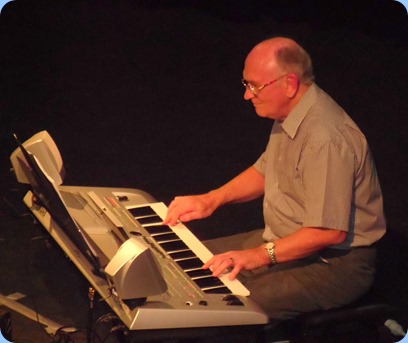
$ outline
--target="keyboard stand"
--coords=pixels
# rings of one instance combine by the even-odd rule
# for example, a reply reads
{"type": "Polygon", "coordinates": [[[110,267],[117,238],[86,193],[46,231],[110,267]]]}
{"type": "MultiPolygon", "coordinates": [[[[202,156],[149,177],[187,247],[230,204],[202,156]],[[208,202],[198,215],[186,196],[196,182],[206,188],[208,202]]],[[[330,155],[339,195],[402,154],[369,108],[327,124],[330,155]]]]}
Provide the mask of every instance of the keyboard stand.
{"type": "Polygon", "coordinates": [[[18,300],[26,296],[18,292],[7,296],[0,294],[0,304],[5,306],[10,309],[34,321],[39,323],[44,326],[44,328],[47,333],[52,335],[56,333],[63,325],[55,322],[41,315],[29,308],[19,303],[18,300]]]}

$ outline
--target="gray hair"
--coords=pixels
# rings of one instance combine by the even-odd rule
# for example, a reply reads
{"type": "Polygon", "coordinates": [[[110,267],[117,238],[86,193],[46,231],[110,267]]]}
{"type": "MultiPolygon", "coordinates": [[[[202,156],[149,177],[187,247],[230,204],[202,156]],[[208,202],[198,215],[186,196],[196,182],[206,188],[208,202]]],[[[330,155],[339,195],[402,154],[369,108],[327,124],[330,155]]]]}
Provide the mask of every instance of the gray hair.
{"type": "Polygon", "coordinates": [[[277,49],[275,57],[277,63],[281,68],[287,72],[292,72],[297,76],[301,83],[309,85],[313,83],[314,79],[313,68],[311,59],[309,55],[300,45],[294,44],[290,44],[277,49]]]}

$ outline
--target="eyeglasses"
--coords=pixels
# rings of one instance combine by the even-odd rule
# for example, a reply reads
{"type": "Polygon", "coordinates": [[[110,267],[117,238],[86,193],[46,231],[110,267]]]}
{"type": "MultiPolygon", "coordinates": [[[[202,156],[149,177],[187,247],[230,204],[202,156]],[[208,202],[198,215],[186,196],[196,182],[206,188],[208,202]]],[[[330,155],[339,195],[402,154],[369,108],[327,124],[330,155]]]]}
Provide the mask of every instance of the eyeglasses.
{"type": "Polygon", "coordinates": [[[289,74],[285,74],[281,76],[268,83],[261,86],[257,87],[251,84],[251,83],[244,79],[242,79],[242,84],[248,89],[256,96],[258,96],[261,90],[270,85],[274,83],[280,79],[288,75],[289,74]]]}

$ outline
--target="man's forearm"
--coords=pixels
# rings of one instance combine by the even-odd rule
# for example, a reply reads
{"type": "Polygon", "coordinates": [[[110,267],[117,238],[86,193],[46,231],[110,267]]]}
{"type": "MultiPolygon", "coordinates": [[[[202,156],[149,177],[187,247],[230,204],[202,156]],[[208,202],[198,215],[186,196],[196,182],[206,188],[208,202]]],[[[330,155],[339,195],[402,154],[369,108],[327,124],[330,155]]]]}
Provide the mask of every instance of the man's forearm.
{"type": "Polygon", "coordinates": [[[291,234],[275,241],[275,251],[277,262],[285,262],[302,258],[312,254],[324,248],[343,242],[346,237],[346,232],[334,229],[316,228],[304,227],[291,234]]]}
{"type": "Polygon", "coordinates": [[[251,167],[221,187],[207,193],[203,194],[188,196],[179,196],[174,199],[169,206],[166,218],[162,223],[166,225],[175,225],[178,220],[183,221],[188,221],[207,217],[213,213],[217,208],[225,204],[231,203],[248,201],[256,198],[262,195],[264,190],[264,178],[255,168],[251,167]]]}

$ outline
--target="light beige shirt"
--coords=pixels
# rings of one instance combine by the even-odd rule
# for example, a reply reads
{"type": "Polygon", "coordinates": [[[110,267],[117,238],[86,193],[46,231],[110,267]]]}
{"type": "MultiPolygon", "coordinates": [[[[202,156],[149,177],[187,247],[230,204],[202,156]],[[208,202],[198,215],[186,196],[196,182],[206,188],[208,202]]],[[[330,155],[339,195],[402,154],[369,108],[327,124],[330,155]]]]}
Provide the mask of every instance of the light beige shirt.
{"type": "Polygon", "coordinates": [[[313,84],[283,122],[275,121],[266,150],[253,166],[265,177],[265,191],[263,208],[265,225],[264,239],[268,241],[287,236],[302,227],[318,227],[336,229],[347,232],[347,239],[341,244],[332,247],[345,248],[370,245],[383,236],[386,228],[383,207],[382,195],[374,163],[364,135],[348,115],[324,92],[317,85],[313,84]]]}

